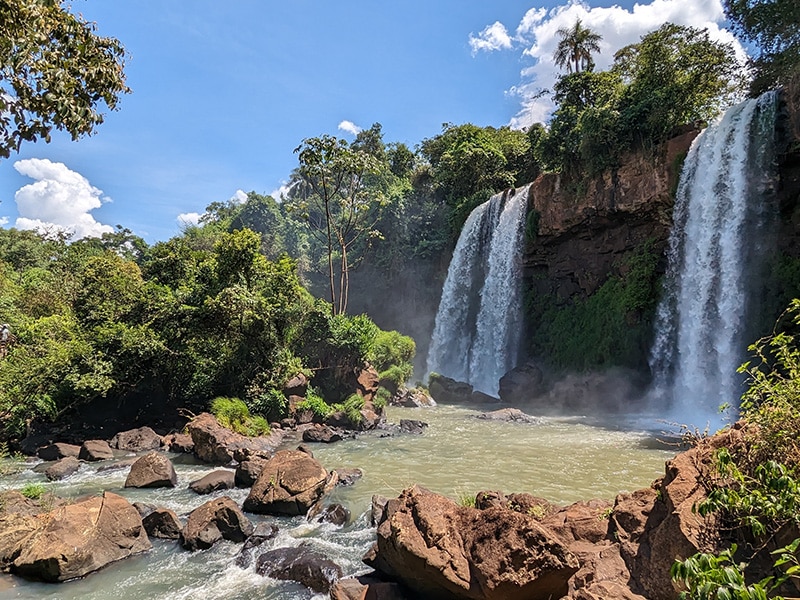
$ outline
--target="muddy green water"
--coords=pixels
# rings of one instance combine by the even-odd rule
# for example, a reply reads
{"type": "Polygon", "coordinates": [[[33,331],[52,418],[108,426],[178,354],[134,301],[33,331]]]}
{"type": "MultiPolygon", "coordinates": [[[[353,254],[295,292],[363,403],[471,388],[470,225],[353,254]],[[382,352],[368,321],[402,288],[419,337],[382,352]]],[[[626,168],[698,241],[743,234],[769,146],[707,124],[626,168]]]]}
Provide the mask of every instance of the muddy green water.
{"type": "MultiPolygon", "coordinates": [[[[374,540],[374,530],[367,526],[366,514],[373,494],[394,495],[415,482],[455,499],[486,489],[530,493],[560,504],[597,497],[612,500],[617,493],[644,487],[663,474],[664,462],[675,453],[658,442],[656,421],[589,423],[583,419],[545,419],[539,424],[500,423],[477,419],[478,411],[458,407],[440,406],[428,409],[389,408],[388,420],[419,419],[430,425],[422,436],[369,434],[330,445],[313,445],[314,454],[326,468],[360,467],[365,476],[352,487],[337,487],[330,500],[346,505],[354,516],[351,524],[343,528],[306,522],[301,518],[252,517],[278,523],[280,535],[263,546],[263,550],[306,543],[332,558],[350,575],[369,571],[359,560],[374,540]]],[[[232,564],[240,546],[225,541],[209,550],[191,553],[179,549],[176,543],[153,540],[154,550],[108,567],[81,580],[54,585],[29,582],[9,575],[0,575],[0,599],[104,600],[112,598],[130,600],[204,600],[307,599],[315,596],[299,585],[259,577],[252,568],[243,570],[232,564]]],[[[134,490],[123,488],[128,468],[98,472],[99,464],[84,464],[78,473],[61,482],[45,485],[57,494],[72,497],[109,489],[130,499],[173,508],[182,517],[211,497],[196,495],[185,487],[214,468],[175,454],[174,461],[179,480],[176,489],[134,490]]],[[[33,472],[25,463],[21,472],[0,479],[0,489],[17,489],[30,482],[46,482],[44,476],[33,472]]],[[[225,493],[241,504],[248,490],[232,490],[225,493]]],[[[287,447],[296,447],[297,440],[288,440],[287,447]]]]}

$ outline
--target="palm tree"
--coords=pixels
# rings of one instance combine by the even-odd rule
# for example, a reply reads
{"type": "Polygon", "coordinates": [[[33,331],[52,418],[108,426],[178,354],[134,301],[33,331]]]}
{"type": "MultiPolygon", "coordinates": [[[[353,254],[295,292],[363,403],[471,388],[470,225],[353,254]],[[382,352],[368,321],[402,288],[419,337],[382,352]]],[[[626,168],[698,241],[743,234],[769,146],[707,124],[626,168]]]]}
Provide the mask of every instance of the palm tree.
{"type": "Polygon", "coordinates": [[[561,38],[554,54],[554,61],[561,68],[567,67],[570,73],[574,72],[579,72],[590,68],[592,64],[591,54],[600,51],[599,43],[602,39],[601,35],[594,32],[590,29],[582,26],[581,20],[577,19],[573,27],[569,28],[559,28],[557,32],[561,38]]]}

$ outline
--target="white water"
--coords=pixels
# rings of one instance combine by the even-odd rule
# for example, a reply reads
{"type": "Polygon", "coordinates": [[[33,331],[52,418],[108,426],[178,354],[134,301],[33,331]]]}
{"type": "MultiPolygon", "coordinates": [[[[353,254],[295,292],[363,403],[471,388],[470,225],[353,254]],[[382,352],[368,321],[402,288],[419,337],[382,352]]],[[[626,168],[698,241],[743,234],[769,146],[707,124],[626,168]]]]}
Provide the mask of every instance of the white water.
{"type": "Polygon", "coordinates": [[[519,256],[523,237],[528,191],[526,187],[497,194],[473,210],[463,228],[450,263],[437,315],[428,357],[427,370],[469,383],[476,389],[491,395],[497,395],[500,379],[507,371],[516,366],[522,326],[522,301],[519,256]]]}
{"type": "Polygon", "coordinates": [[[654,377],[654,395],[668,406],[675,421],[698,425],[721,425],[720,405],[736,407],[742,392],[742,380],[735,371],[744,359],[748,340],[747,319],[752,309],[752,291],[760,282],[759,259],[763,253],[766,224],[770,212],[765,205],[764,179],[771,169],[771,149],[774,144],[775,94],[767,94],[756,100],[749,100],[730,109],[696,138],[686,158],[677,193],[668,252],[669,261],[663,296],[657,314],[655,341],[651,353],[650,364],[654,377]]]}

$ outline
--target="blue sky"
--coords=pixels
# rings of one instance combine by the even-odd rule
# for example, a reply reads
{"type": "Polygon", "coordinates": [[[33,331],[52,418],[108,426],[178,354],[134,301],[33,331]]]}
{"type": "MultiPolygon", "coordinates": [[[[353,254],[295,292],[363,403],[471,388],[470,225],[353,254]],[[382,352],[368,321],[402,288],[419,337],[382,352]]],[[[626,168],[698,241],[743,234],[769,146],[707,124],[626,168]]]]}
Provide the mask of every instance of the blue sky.
{"type": "Polygon", "coordinates": [[[76,142],[57,134],[51,143],[24,144],[20,152],[0,162],[0,216],[8,227],[58,226],[73,229],[77,236],[97,234],[119,223],[152,243],[179,234],[182,221],[192,221],[210,202],[227,200],[248,191],[276,194],[297,162],[293,150],[305,138],[328,133],[351,139],[355,130],[382,123],[385,142],[403,142],[412,147],[441,131],[442,123],[521,127],[547,117],[547,99],[532,100],[537,91],[552,85],[556,72],[551,59],[558,28],[571,25],[577,17],[604,36],[600,67],[608,66],[614,51],[667,21],[709,28],[720,40],[733,38],[718,26],[724,22],[719,0],[655,0],[648,2],[537,4],[515,0],[440,0],[393,2],[350,0],[234,1],[73,0],[72,10],[97,23],[99,34],[117,37],[130,53],[125,73],[132,90],[93,135],[76,142]]]}

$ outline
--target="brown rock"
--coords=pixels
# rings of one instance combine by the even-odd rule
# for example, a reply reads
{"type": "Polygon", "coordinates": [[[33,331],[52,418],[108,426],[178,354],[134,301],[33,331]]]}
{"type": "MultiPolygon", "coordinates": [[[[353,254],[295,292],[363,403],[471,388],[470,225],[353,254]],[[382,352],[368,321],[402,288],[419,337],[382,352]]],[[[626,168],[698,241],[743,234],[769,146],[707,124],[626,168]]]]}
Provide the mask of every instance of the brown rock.
{"type": "Polygon", "coordinates": [[[78,458],[81,447],[76,445],[59,442],[38,448],[37,452],[37,456],[45,461],[55,461],[63,458],[70,457],[78,458]]]}
{"type": "Polygon", "coordinates": [[[302,438],[304,442],[329,443],[337,442],[342,440],[342,436],[327,425],[319,424],[318,423],[303,431],[302,438]]]}
{"type": "Polygon", "coordinates": [[[473,389],[470,384],[456,381],[448,377],[433,373],[430,375],[428,388],[432,397],[437,403],[456,404],[469,403],[472,397],[473,389]]]}
{"type": "Polygon", "coordinates": [[[331,586],[330,593],[331,600],[411,600],[412,596],[406,595],[400,585],[394,582],[386,582],[367,575],[354,578],[339,579],[331,586]]]}
{"type": "Polygon", "coordinates": [[[162,487],[174,487],[177,483],[177,475],[171,462],[165,455],[158,452],[150,452],[137,460],[132,465],[123,487],[145,488],[162,487]]]}
{"type": "Polygon", "coordinates": [[[103,440],[87,440],[82,445],[79,454],[79,459],[89,461],[94,461],[107,460],[113,458],[113,452],[108,443],[103,440]]]}
{"type": "Polygon", "coordinates": [[[41,527],[42,522],[33,515],[19,512],[3,512],[0,516],[0,570],[6,571],[23,550],[26,542],[41,527]]]}
{"type": "Polygon", "coordinates": [[[283,393],[288,399],[290,396],[303,397],[306,395],[309,382],[308,378],[303,373],[299,373],[288,380],[284,386],[283,393]]]}
{"type": "Polygon", "coordinates": [[[219,424],[214,416],[208,413],[201,413],[186,426],[193,440],[195,456],[207,463],[227,465],[233,463],[235,452],[245,450],[253,454],[272,454],[283,438],[283,430],[272,431],[270,435],[265,437],[248,438],[223,427],[219,424]]]}
{"type": "Polygon", "coordinates": [[[302,451],[279,451],[267,462],[244,503],[244,510],[249,512],[267,514],[303,515],[316,503],[321,499],[330,476],[323,466],[315,459],[302,451]]]}
{"type": "Polygon", "coordinates": [[[169,509],[163,508],[157,508],[142,518],[142,521],[148,536],[165,539],[179,539],[183,526],[180,520],[175,512],[169,509]]]}
{"type": "Polygon", "coordinates": [[[48,480],[61,480],[76,472],[80,467],[80,462],[76,457],[68,456],[57,461],[48,467],[45,471],[45,475],[48,480]]]}
{"type": "Polygon", "coordinates": [[[210,473],[198,480],[193,481],[189,484],[189,488],[196,493],[201,494],[208,494],[220,490],[232,489],[235,485],[234,476],[234,471],[222,470],[216,470],[210,473]]]}
{"type": "Polygon", "coordinates": [[[364,398],[365,402],[369,402],[373,400],[380,383],[380,376],[376,369],[370,365],[366,365],[357,373],[356,384],[356,392],[364,398]]]}
{"type": "Polygon", "coordinates": [[[162,445],[171,452],[182,453],[192,453],[194,450],[194,443],[191,436],[189,434],[173,433],[164,437],[162,441],[162,445]]]}
{"type": "Polygon", "coordinates": [[[501,400],[506,403],[517,406],[523,404],[544,391],[542,384],[543,380],[543,375],[541,369],[534,363],[530,362],[515,368],[503,375],[499,381],[499,395],[501,400]]]}
{"type": "Polygon", "coordinates": [[[363,477],[363,471],[358,468],[337,468],[336,471],[338,478],[337,485],[344,486],[350,486],[363,477]]]}
{"type": "Polygon", "coordinates": [[[25,539],[20,551],[11,566],[12,572],[27,577],[53,582],[81,577],[110,563],[147,550],[151,547],[138,512],[124,498],[106,491],[103,495],[60,507],[41,519],[41,527],[25,539]]]}
{"type": "Polygon", "coordinates": [[[234,480],[236,487],[240,487],[245,488],[253,485],[269,459],[261,456],[254,456],[247,460],[241,462],[237,465],[234,476],[234,480]]]}
{"type": "Polygon", "coordinates": [[[441,597],[545,600],[551,598],[559,598],[567,593],[568,579],[579,569],[578,561],[554,535],[532,518],[512,511],[490,508],[483,511],[458,505],[446,498],[415,486],[404,491],[398,499],[389,501],[383,522],[378,526],[376,544],[364,560],[375,569],[426,597],[441,597]]]}
{"type": "Polygon", "coordinates": [[[324,507],[316,517],[316,522],[325,522],[340,526],[347,524],[349,522],[351,515],[350,511],[342,505],[337,503],[324,507]]]}
{"type": "Polygon", "coordinates": [[[235,542],[244,542],[246,538],[252,534],[254,529],[252,524],[242,512],[233,500],[227,496],[223,496],[205,503],[190,513],[186,524],[180,536],[182,547],[191,550],[198,550],[210,548],[214,544],[223,539],[235,542]]]}
{"type": "Polygon", "coordinates": [[[612,506],[610,502],[599,500],[591,500],[589,501],[581,501],[561,509],[543,519],[542,523],[551,529],[564,543],[569,544],[576,541],[585,541],[597,544],[608,537],[609,523],[609,516],[612,506]]]}
{"type": "Polygon", "coordinates": [[[400,430],[403,433],[418,435],[422,435],[429,425],[421,420],[401,419],[399,424],[400,430]]]}
{"type": "Polygon", "coordinates": [[[111,440],[109,444],[112,448],[133,452],[153,450],[158,450],[162,444],[162,437],[150,428],[145,426],[140,428],[130,430],[117,433],[111,440]]]}
{"type": "Polygon", "coordinates": [[[280,530],[276,525],[264,522],[259,522],[255,527],[252,534],[245,541],[235,561],[236,565],[244,569],[248,568],[252,562],[251,550],[260,546],[267,541],[275,538],[280,530]]]}
{"type": "Polygon", "coordinates": [[[342,576],[342,570],[337,564],[306,546],[277,548],[261,554],[256,561],[256,573],[276,579],[296,581],[319,593],[327,593],[333,583],[342,576]]]}
{"type": "Polygon", "coordinates": [[[434,406],[436,404],[432,397],[424,390],[420,388],[409,389],[401,386],[388,402],[396,406],[401,406],[411,408],[418,408],[434,406]]]}

